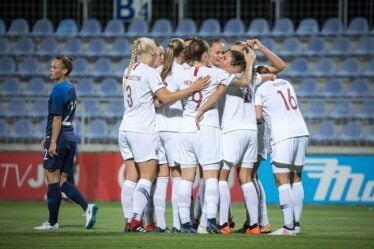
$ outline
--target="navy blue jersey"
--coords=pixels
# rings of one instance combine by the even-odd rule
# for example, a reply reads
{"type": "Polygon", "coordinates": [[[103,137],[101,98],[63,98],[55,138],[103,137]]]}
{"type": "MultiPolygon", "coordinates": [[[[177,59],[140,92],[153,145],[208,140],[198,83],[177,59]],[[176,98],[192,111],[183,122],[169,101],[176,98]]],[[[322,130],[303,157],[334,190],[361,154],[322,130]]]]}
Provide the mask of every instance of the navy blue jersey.
{"type": "Polygon", "coordinates": [[[73,85],[67,80],[63,82],[56,85],[53,89],[49,99],[48,106],[48,119],[46,129],[46,136],[47,138],[51,137],[52,131],[52,124],[54,116],[62,116],[62,124],[60,132],[59,139],[62,139],[64,141],[76,141],[76,138],[72,124],[76,108],[77,100],[75,89],[73,85]]]}

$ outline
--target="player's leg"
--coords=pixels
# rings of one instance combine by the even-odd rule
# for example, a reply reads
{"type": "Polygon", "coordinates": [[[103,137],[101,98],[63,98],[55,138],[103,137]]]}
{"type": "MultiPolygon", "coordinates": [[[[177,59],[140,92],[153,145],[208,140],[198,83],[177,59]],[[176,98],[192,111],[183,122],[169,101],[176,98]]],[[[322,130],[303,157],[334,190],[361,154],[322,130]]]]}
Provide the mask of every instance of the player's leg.
{"type": "Polygon", "coordinates": [[[180,232],[181,227],[179,215],[178,206],[178,192],[181,179],[181,170],[179,165],[177,166],[171,167],[172,188],[172,194],[171,198],[173,213],[173,225],[172,232],[180,232]]]}
{"type": "Polygon", "coordinates": [[[229,224],[229,218],[230,208],[231,198],[230,189],[228,185],[228,179],[230,172],[231,166],[227,162],[223,162],[223,167],[220,169],[219,176],[219,224],[221,228],[221,233],[226,234],[231,233],[231,228],[229,224]]]}
{"type": "Polygon", "coordinates": [[[203,177],[203,172],[200,164],[199,167],[199,177],[200,175],[199,181],[199,185],[197,194],[193,211],[195,220],[194,222],[197,227],[200,224],[205,230],[206,222],[206,214],[207,213],[203,212],[204,203],[205,187],[205,181],[203,177]]]}
{"type": "Polygon", "coordinates": [[[155,231],[160,232],[165,232],[169,231],[166,226],[165,217],[166,199],[166,195],[167,187],[169,179],[169,169],[168,164],[161,164],[160,166],[159,164],[158,174],[155,183],[155,191],[153,195],[153,200],[155,212],[155,214],[157,222],[157,226],[155,231]]]}

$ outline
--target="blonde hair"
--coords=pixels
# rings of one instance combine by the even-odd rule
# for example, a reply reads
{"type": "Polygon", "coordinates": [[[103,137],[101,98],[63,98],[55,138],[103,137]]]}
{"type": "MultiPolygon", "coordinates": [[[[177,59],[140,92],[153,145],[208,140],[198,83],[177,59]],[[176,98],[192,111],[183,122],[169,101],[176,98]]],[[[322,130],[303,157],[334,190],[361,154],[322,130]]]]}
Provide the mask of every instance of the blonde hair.
{"type": "Polygon", "coordinates": [[[162,68],[161,76],[162,80],[166,80],[165,79],[169,74],[172,68],[173,63],[175,58],[181,55],[184,49],[184,43],[182,39],[178,38],[174,38],[169,41],[168,46],[166,50],[164,61],[163,70],[162,68]]]}
{"type": "Polygon", "coordinates": [[[249,48],[247,44],[243,41],[238,41],[236,42],[235,42],[231,45],[236,45],[241,47],[242,52],[246,51],[245,52],[249,53],[249,48]]]}
{"type": "Polygon", "coordinates": [[[128,67],[127,68],[126,76],[124,77],[123,82],[123,87],[125,88],[127,84],[127,81],[129,77],[132,70],[133,65],[135,64],[136,58],[137,56],[147,52],[151,49],[155,49],[156,47],[155,43],[152,39],[144,37],[140,37],[142,38],[137,38],[133,43],[132,47],[132,51],[128,67]]]}

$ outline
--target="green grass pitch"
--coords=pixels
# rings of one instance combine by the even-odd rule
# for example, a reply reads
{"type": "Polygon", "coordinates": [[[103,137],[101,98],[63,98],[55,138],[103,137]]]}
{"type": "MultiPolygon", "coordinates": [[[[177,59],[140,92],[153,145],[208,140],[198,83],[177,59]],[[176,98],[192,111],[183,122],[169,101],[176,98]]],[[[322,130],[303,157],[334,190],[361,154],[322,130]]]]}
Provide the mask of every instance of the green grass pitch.
{"type": "MultiPolygon", "coordinates": [[[[341,205],[305,205],[302,222],[302,234],[295,236],[248,236],[241,234],[222,235],[162,234],[149,233],[145,234],[127,233],[122,232],[123,228],[122,210],[119,202],[98,202],[99,210],[95,227],[91,230],[83,229],[84,219],[80,207],[71,203],[62,203],[60,211],[60,229],[56,231],[35,231],[31,227],[39,225],[46,220],[47,214],[46,204],[42,202],[9,202],[1,201],[0,206],[0,249],[19,248],[62,248],[66,249],[77,248],[150,248],[154,249],[165,248],[179,249],[220,248],[230,249],[245,248],[257,248],[262,249],[266,248],[279,249],[284,248],[291,249],[306,248],[321,249],[338,248],[365,249],[374,248],[374,207],[341,205]]],[[[282,222],[281,212],[278,206],[269,206],[269,216],[271,224],[275,229],[280,227],[282,222]]],[[[244,210],[242,204],[233,204],[232,208],[237,230],[244,220],[244,210]]],[[[168,204],[167,211],[167,221],[171,228],[171,208],[168,204]]]]}

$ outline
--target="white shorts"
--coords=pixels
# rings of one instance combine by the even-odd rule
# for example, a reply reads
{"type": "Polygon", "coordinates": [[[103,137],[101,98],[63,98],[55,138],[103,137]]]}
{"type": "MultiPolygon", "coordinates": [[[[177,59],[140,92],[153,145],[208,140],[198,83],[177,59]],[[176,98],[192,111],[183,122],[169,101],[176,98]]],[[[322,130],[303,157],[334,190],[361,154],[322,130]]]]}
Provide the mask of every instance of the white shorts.
{"type": "Polygon", "coordinates": [[[159,132],[161,143],[165,151],[167,163],[168,163],[169,167],[173,167],[177,165],[177,163],[175,163],[179,161],[178,141],[179,137],[179,133],[177,132],[168,132],[164,131],[166,132],[159,132]]]}
{"type": "Polygon", "coordinates": [[[260,155],[261,156],[263,160],[265,160],[267,159],[269,144],[269,130],[263,121],[261,124],[258,124],[257,142],[258,144],[258,155],[260,155]]]}
{"type": "Polygon", "coordinates": [[[257,161],[257,132],[253,130],[237,130],[222,134],[223,156],[224,165],[223,163],[223,169],[229,170],[233,165],[237,165],[241,167],[248,168],[253,168],[254,163],[257,161]]]}
{"type": "Polygon", "coordinates": [[[221,135],[221,131],[218,127],[205,126],[201,126],[197,132],[190,132],[192,133],[183,132],[179,133],[179,161],[181,168],[196,167],[198,163],[202,166],[203,170],[220,169],[220,163],[222,160],[222,150],[221,135]]]}
{"type": "Polygon", "coordinates": [[[118,139],[118,141],[120,149],[121,154],[124,160],[133,159],[133,155],[127,143],[125,135],[125,131],[123,131],[119,130],[118,139]]]}
{"type": "Polygon", "coordinates": [[[126,131],[125,134],[125,141],[133,155],[135,163],[145,162],[149,160],[159,160],[159,152],[160,142],[159,138],[158,133],[151,134],[134,132],[126,131]]]}
{"type": "Polygon", "coordinates": [[[282,173],[297,172],[301,172],[305,161],[306,152],[308,145],[308,136],[299,137],[291,138],[284,140],[272,145],[271,160],[272,168],[274,173],[282,173]]]}
{"type": "Polygon", "coordinates": [[[158,137],[159,148],[158,152],[159,160],[158,158],[159,162],[157,163],[160,165],[169,163],[167,161],[167,160],[165,148],[162,143],[161,141],[160,134],[158,137]]]}

